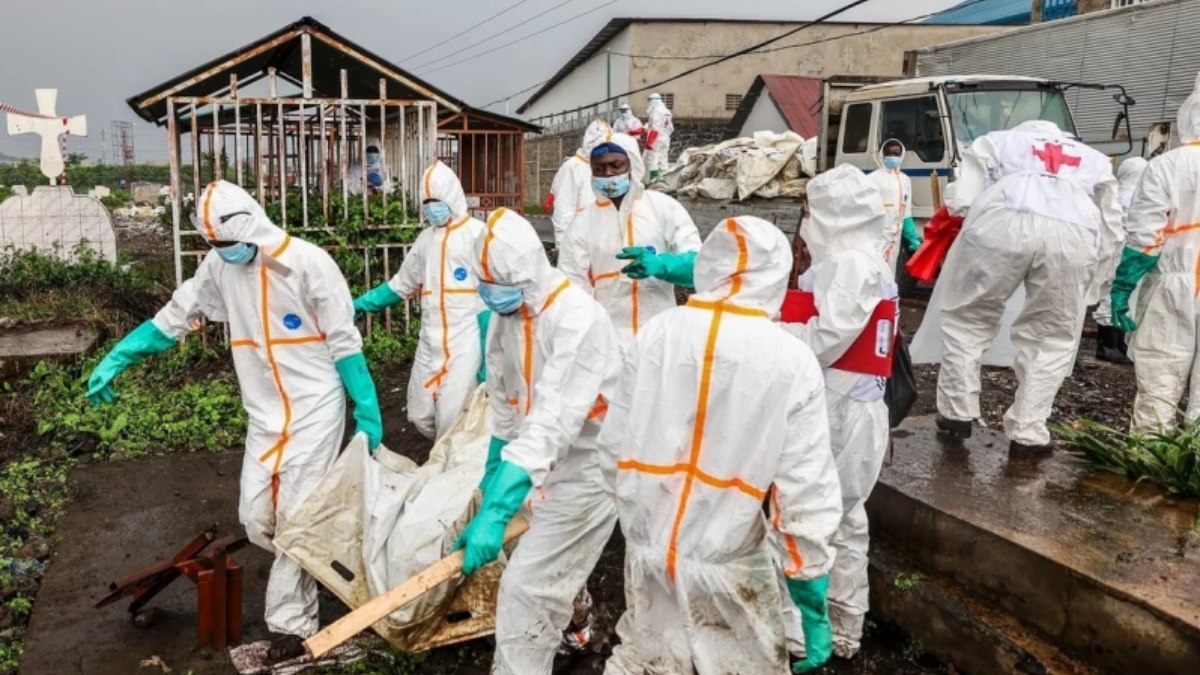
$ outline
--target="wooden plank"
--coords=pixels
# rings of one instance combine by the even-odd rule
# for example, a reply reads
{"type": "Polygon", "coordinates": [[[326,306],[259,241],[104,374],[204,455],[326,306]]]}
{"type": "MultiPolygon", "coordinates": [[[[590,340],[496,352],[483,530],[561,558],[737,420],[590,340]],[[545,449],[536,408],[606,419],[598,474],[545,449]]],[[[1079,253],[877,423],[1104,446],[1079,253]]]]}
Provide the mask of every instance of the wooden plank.
{"type": "MultiPolygon", "coordinates": [[[[319,658],[393,612],[460,573],[463,562],[463,550],[454,552],[428,567],[414,577],[366,603],[306,640],[303,644],[311,657],[319,658]]],[[[505,530],[503,541],[507,543],[524,533],[529,527],[524,517],[518,514],[508,524],[505,530]]]]}

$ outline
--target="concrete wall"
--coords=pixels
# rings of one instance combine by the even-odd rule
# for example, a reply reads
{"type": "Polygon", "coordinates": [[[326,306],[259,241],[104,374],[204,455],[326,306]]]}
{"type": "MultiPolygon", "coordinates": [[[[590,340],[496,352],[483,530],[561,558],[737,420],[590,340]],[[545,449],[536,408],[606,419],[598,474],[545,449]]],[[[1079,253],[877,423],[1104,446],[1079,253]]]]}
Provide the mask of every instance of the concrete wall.
{"type": "MultiPolygon", "coordinates": [[[[532,105],[524,114],[524,118],[531,119],[601,100],[607,97],[608,59],[603,49],[580,65],[532,105]]],[[[628,91],[630,59],[615,56],[611,57],[611,85],[613,94],[628,91]]],[[[631,52],[630,40],[631,30],[627,28],[615,36],[607,45],[607,49],[627,54],[631,52]]]]}
{"type": "MultiPolygon", "coordinates": [[[[977,26],[904,25],[887,27],[868,33],[827,41],[838,36],[872,30],[874,24],[828,24],[807,29],[775,44],[781,46],[818,42],[814,45],[739,57],[662,86],[659,93],[673,93],[675,118],[732,118],[735,110],[725,110],[726,94],[744,95],[757,75],[774,73],[817,76],[848,75],[902,75],[904,51],[996,32],[1004,27],[977,26]]],[[[729,53],[780,34],[799,25],[794,23],[649,22],[633,24],[621,34],[631,33],[630,53],[659,57],[729,53]]],[[[698,65],[695,61],[632,58],[629,69],[629,89],[635,89],[660,81],[698,65]]],[[[631,103],[639,113],[645,106],[645,94],[637,94],[631,103]]],[[[557,111],[572,106],[547,106],[557,111]]],[[[570,97],[562,96],[555,99],[561,103],[570,97]]]]}

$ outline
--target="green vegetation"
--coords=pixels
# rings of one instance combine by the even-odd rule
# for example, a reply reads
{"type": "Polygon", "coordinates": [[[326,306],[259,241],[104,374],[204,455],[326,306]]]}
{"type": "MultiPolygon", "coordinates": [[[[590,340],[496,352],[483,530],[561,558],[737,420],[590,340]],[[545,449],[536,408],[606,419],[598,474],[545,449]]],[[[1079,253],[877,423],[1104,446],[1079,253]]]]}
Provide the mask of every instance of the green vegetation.
{"type": "Polygon", "coordinates": [[[923,575],[917,571],[907,575],[898,575],[893,583],[894,587],[901,591],[909,591],[919,586],[924,579],[923,575]]]}
{"type": "Polygon", "coordinates": [[[112,188],[109,197],[104,197],[100,200],[105,207],[111,210],[126,206],[132,202],[132,196],[130,192],[117,188],[112,188]]]}
{"type": "MultiPolygon", "coordinates": [[[[1122,475],[1139,482],[1147,481],[1157,484],[1172,494],[1184,497],[1200,498],[1200,419],[1177,429],[1147,434],[1128,434],[1103,424],[1088,420],[1080,420],[1074,425],[1053,425],[1053,429],[1070,445],[1082,451],[1086,458],[1101,469],[1122,475]]],[[[1197,513],[1196,529],[1200,531],[1200,512],[1197,513]]]]}

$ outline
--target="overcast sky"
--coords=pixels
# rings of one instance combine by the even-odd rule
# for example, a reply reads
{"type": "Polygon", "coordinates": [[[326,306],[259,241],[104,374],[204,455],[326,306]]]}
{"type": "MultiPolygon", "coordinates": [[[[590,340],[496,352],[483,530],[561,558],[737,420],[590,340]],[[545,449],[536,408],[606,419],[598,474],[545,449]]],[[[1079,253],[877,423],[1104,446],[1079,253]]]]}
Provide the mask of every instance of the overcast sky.
{"type": "MultiPolygon", "coordinates": [[[[34,88],[59,88],[58,115],[87,114],[90,137],[69,139],[69,150],[100,158],[100,131],[108,131],[111,120],[134,121],[138,161],[166,161],[166,131],[136,120],[125,99],[310,14],[343,35],[472,104],[484,105],[547,79],[612,17],[697,17],[800,20],[816,18],[849,0],[638,0],[580,0],[448,0],[423,2],[402,0],[6,0],[0,12],[0,102],[35,111],[34,88]],[[460,65],[438,68],[563,22],[568,22],[546,33],[460,65]],[[436,49],[429,49],[475,23],[516,4],[509,12],[436,49]],[[503,33],[472,48],[456,51],[498,33],[503,33]]],[[[898,21],[958,4],[958,0],[872,0],[836,20],[898,21]]],[[[38,152],[37,138],[0,136],[0,152],[30,157],[38,152]]],[[[512,111],[528,96],[528,92],[512,99],[512,111]]],[[[503,113],[503,103],[493,107],[503,113]]]]}

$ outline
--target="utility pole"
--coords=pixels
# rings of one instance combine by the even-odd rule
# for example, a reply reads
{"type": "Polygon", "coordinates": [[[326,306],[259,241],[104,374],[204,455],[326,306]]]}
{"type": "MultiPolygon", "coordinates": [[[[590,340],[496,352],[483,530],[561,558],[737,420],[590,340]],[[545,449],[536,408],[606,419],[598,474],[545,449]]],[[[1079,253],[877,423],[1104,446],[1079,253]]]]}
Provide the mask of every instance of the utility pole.
{"type": "Polygon", "coordinates": [[[609,118],[611,119],[612,105],[611,95],[611,49],[606,49],[606,100],[608,107],[609,118]]]}

